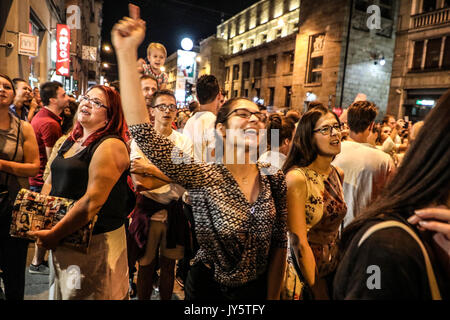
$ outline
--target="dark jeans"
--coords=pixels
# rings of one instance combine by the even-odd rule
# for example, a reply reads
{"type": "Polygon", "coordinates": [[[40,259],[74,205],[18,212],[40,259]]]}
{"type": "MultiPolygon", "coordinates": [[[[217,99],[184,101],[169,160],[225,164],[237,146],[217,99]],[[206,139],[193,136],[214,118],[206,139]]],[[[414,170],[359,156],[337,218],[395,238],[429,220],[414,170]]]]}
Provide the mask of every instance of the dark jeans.
{"type": "Polygon", "coordinates": [[[185,285],[185,300],[218,301],[241,300],[255,300],[262,301],[267,299],[267,273],[265,273],[255,280],[238,287],[226,287],[216,282],[213,278],[213,270],[208,268],[202,263],[197,263],[190,268],[185,285]]]}
{"type": "Polygon", "coordinates": [[[195,223],[193,215],[192,206],[187,204],[183,202],[183,210],[184,214],[190,225],[190,230],[192,241],[192,248],[190,249],[185,245],[185,254],[183,258],[178,261],[177,266],[177,276],[181,277],[184,283],[187,278],[188,272],[190,268],[190,260],[194,258],[197,251],[199,247],[196,237],[195,230],[195,223]]]}
{"type": "Polygon", "coordinates": [[[9,237],[11,236],[3,237],[0,238],[0,267],[3,272],[3,278],[5,289],[5,295],[7,300],[23,300],[24,298],[25,279],[26,261],[29,241],[24,239],[9,237]]]}

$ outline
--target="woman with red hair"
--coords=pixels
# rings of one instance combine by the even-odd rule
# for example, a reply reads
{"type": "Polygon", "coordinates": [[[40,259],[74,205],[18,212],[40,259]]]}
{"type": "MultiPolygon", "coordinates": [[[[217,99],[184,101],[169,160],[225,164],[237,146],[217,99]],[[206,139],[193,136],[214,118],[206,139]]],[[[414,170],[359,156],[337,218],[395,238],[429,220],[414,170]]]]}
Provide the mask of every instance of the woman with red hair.
{"type": "Polygon", "coordinates": [[[125,229],[124,225],[127,215],[126,207],[127,197],[127,170],[129,166],[129,156],[125,141],[126,126],[122,110],[119,94],[110,88],[103,86],[93,86],[80,100],[77,121],[70,136],[61,147],[51,165],[51,172],[41,192],[76,200],[75,204],[62,220],[50,230],[37,231],[29,234],[37,237],[37,244],[51,250],[52,273],[50,299],[85,299],[106,300],[128,299],[128,272],[125,229]],[[81,253],[72,249],[58,245],[61,239],[75,232],[92,220],[97,214],[98,219],[95,225],[88,254],[81,253]]]}

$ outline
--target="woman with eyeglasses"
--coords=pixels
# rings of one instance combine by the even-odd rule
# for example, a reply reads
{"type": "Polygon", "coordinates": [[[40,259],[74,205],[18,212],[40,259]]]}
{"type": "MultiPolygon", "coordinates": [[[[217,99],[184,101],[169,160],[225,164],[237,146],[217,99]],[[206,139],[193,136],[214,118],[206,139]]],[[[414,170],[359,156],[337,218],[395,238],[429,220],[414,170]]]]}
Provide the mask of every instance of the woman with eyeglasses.
{"type": "Polygon", "coordinates": [[[331,293],[329,286],[332,282],[332,276],[337,266],[338,240],[339,228],[347,210],[344,198],[342,185],[343,181],[343,171],[331,165],[332,160],[341,151],[341,125],[337,115],[330,111],[322,105],[318,105],[303,115],[299,122],[290,151],[282,169],[286,173],[287,189],[288,224],[289,236],[288,262],[282,298],[291,300],[304,299],[328,299],[331,293]]]}
{"type": "Polygon", "coordinates": [[[63,143],[51,165],[51,172],[44,185],[42,193],[76,200],[75,206],[50,230],[45,230],[29,233],[36,237],[38,245],[52,250],[50,292],[50,299],[77,300],[85,299],[104,300],[128,299],[128,272],[126,238],[124,224],[127,217],[127,170],[129,166],[129,154],[124,140],[126,127],[119,94],[111,88],[104,86],[93,86],[80,100],[77,122],[68,139],[63,143]],[[93,234],[87,255],[70,248],[58,245],[62,239],[78,230],[92,220],[97,214],[98,218],[94,227],[93,234]],[[75,265],[79,275],[75,279],[72,274],[75,265]]]}
{"type": "Polygon", "coordinates": [[[168,177],[188,190],[191,198],[195,223],[196,237],[200,247],[192,263],[185,285],[185,299],[190,300],[219,300],[250,299],[254,300],[279,299],[285,263],[287,239],[286,218],[286,187],[283,173],[279,171],[274,175],[264,175],[264,164],[250,162],[252,151],[258,147],[260,137],[259,130],[264,128],[263,117],[258,108],[253,102],[243,98],[236,98],[227,101],[218,112],[215,126],[218,137],[216,141],[216,163],[207,163],[197,162],[184,154],[179,154],[179,150],[167,139],[158,134],[151,125],[145,107],[144,98],[138,89],[139,76],[132,63],[137,57],[137,49],[145,36],[145,22],[141,20],[126,18],[115,25],[112,32],[112,38],[118,60],[122,97],[125,108],[124,112],[132,134],[143,153],[168,177]],[[222,143],[225,150],[222,155],[217,146],[222,143]]]}

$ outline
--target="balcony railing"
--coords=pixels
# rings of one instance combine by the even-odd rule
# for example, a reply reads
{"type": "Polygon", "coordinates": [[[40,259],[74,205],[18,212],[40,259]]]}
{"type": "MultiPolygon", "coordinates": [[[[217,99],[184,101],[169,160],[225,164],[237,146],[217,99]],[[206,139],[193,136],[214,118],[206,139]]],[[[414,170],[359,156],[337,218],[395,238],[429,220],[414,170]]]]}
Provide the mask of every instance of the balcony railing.
{"type": "Polygon", "coordinates": [[[413,28],[421,28],[429,26],[433,26],[448,23],[450,23],[450,8],[444,8],[439,10],[431,12],[423,13],[412,16],[413,22],[413,28]]]}

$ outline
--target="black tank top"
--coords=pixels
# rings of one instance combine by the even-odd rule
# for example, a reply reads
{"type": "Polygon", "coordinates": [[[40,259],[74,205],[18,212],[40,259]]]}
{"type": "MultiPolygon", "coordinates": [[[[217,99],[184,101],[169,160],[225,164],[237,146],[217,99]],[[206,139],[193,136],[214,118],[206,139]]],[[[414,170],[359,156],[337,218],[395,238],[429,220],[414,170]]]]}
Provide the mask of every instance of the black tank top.
{"type": "MultiPolygon", "coordinates": [[[[83,150],[71,157],[65,159],[63,156],[71,147],[75,142],[66,140],[61,147],[51,165],[52,187],[50,195],[78,200],[86,193],[89,175],[89,165],[93,155],[98,146],[104,141],[109,138],[116,138],[122,140],[119,136],[113,135],[109,135],[100,138],[92,143],[83,150]]],[[[116,183],[110,193],[106,201],[98,213],[98,219],[92,234],[97,234],[104,233],[115,230],[120,227],[125,223],[127,215],[126,207],[128,194],[127,175],[127,171],[125,171],[116,183]]]]}

